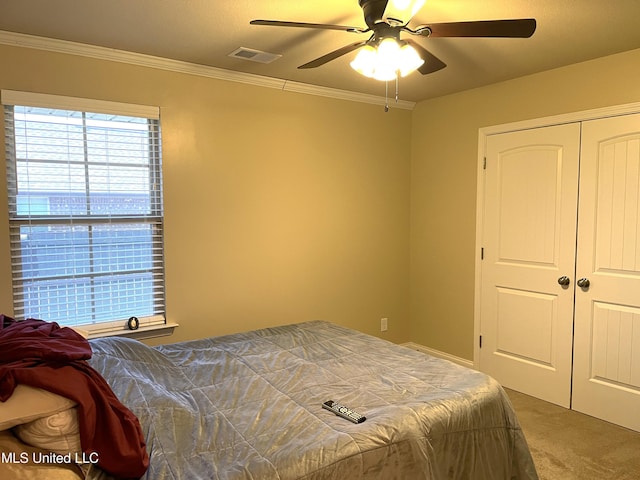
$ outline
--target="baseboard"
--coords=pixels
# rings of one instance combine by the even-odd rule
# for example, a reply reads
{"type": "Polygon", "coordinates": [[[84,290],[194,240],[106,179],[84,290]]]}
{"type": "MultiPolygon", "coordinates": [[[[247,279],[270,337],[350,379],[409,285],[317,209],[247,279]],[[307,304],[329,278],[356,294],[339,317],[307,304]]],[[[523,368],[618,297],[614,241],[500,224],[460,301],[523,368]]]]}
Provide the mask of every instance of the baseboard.
{"type": "Polygon", "coordinates": [[[446,353],[412,342],[408,342],[401,345],[410,348],[435,357],[445,359],[462,366],[473,369],[474,365],[473,361],[469,360],[446,353]]]}

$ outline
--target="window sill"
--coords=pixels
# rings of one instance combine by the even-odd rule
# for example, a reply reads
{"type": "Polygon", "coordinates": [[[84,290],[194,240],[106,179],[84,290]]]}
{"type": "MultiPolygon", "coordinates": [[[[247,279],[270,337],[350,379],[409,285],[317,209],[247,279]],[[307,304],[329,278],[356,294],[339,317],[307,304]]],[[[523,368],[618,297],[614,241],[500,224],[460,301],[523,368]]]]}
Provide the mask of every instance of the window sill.
{"type": "Polygon", "coordinates": [[[93,339],[114,336],[122,336],[139,340],[172,335],[175,329],[180,324],[174,323],[166,323],[166,324],[143,326],[135,330],[119,330],[106,332],[94,333],[89,333],[89,339],[93,339]]]}

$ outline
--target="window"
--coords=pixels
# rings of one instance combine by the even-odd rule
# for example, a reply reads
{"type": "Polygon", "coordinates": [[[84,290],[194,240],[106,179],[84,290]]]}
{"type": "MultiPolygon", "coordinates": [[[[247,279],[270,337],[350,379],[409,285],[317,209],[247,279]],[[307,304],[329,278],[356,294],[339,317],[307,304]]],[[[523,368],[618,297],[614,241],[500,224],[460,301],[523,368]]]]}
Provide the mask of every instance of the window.
{"type": "Polygon", "coordinates": [[[3,91],[9,216],[14,312],[16,318],[37,318],[69,326],[80,326],[93,333],[124,331],[129,317],[138,317],[141,326],[165,323],[162,190],[159,113],[157,108],[17,92],[3,91]]]}

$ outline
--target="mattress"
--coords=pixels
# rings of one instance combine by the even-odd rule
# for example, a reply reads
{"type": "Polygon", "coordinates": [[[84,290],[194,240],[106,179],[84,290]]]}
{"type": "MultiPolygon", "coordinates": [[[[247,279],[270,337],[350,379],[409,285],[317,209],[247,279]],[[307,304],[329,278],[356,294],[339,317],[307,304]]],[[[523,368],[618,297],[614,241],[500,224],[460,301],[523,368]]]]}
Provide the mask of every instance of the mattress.
{"type": "MultiPolygon", "coordinates": [[[[93,356],[89,363],[107,379],[117,397],[140,419],[151,461],[145,479],[214,479],[237,480],[262,479],[461,479],[537,479],[537,475],[527,444],[507,396],[498,383],[485,374],[327,322],[314,321],[155,347],[130,339],[116,337],[92,340],[93,356]],[[339,402],[366,416],[363,423],[352,423],[321,407],[327,399],[339,402]]],[[[108,478],[97,469],[90,469],[88,478],[108,478]]]]}

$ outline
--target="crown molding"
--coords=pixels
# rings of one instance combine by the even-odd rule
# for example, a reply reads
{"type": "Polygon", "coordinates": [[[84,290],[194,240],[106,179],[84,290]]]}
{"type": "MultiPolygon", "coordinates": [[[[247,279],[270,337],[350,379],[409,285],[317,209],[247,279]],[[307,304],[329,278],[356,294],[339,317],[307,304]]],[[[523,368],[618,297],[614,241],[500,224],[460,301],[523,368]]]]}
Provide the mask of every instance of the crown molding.
{"type": "Polygon", "coordinates": [[[415,106],[415,102],[403,100],[391,101],[379,96],[359,93],[343,90],[318,86],[302,83],[285,81],[282,89],[287,91],[333,98],[372,104],[383,106],[387,105],[403,109],[412,110],[415,106]]]}
{"type": "Polygon", "coordinates": [[[118,115],[145,117],[151,119],[160,119],[160,113],[159,107],[100,100],[89,99],[66,96],[8,90],[2,89],[0,92],[0,103],[3,105],[14,105],[38,107],[67,110],[86,111],[118,115]]]}
{"type": "MultiPolygon", "coordinates": [[[[43,37],[0,30],[0,44],[41,50],[87,57],[97,59],[123,63],[180,73],[229,81],[305,94],[378,105],[384,105],[388,103],[384,97],[319,86],[258,75],[239,72],[187,62],[120,50],[43,37]]],[[[415,102],[400,100],[396,102],[392,102],[392,106],[402,109],[412,110],[415,106],[415,102]]]]}

